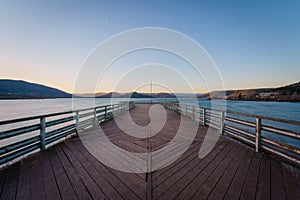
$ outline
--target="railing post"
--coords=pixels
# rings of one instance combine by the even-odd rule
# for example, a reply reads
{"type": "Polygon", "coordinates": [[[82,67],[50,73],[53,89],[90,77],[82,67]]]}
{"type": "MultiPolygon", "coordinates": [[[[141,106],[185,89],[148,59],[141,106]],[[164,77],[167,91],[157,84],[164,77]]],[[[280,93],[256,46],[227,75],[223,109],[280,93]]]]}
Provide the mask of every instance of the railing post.
{"type": "Polygon", "coordinates": [[[116,108],[116,115],[120,114],[119,113],[119,105],[117,103],[116,108]]]}
{"type": "Polygon", "coordinates": [[[259,152],[260,151],[261,141],[261,118],[256,118],[256,140],[255,144],[256,152],[259,152]]]}
{"type": "Polygon", "coordinates": [[[195,108],[196,107],[192,106],[192,120],[195,121],[195,108]]]}
{"type": "Polygon", "coordinates": [[[203,124],[201,125],[206,126],[206,109],[204,108],[202,110],[203,112],[202,114],[203,124]]]}
{"type": "Polygon", "coordinates": [[[45,139],[46,129],[45,117],[41,117],[40,120],[40,135],[41,145],[41,149],[42,151],[45,150],[46,143],[45,139]]]}
{"type": "Polygon", "coordinates": [[[180,114],[183,115],[184,115],[183,106],[184,105],[180,104],[180,114]]]}
{"type": "Polygon", "coordinates": [[[79,111],[76,111],[76,117],[75,121],[76,129],[76,133],[78,136],[79,132],[79,111]]]}
{"type": "Polygon", "coordinates": [[[105,109],[104,119],[106,122],[107,118],[107,106],[104,107],[105,109]]]}
{"type": "Polygon", "coordinates": [[[185,115],[188,116],[188,110],[187,112],[188,105],[185,105],[185,115]]]}
{"type": "Polygon", "coordinates": [[[97,125],[97,117],[96,108],[94,108],[94,125],[97,125]]]}
{"type": "Polygon", "coordinates": [[[225,120],[224,115],[224,111],[221,111],[220,116],[220,134],[222,134],[223,136],[224,132],[224,122],[225,120]]]}

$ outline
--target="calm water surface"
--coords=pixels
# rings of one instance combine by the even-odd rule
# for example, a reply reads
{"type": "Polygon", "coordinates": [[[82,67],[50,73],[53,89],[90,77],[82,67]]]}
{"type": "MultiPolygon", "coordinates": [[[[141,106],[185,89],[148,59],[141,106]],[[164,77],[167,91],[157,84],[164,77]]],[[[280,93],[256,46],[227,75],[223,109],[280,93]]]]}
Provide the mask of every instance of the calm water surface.
{"type": "MultiPolygon", "coordinates": [[[[47,114],[52,113],[73,110],[73,103],[72,99],[42,99],[40,100],[0,100],[0,121],[17,118],[27,117],[37,115],[47,114]]],[[[243,101],[227,101],[226,106],[227,110],[251,114],[267,116],[286,119],[300,121],[300,103],[284,102],[265,102],[243,101]]],[[[76,109],[93,107],[112,103],[117,103],[120,101],[128,100],[127,99],[121,98],[110,99],[102,98],[100,99],[95,99],[95,101],[92,99],[76,99],[74,104],[76,109]]],[[[211,107],[211,104],[209,100],[199,100],[199,105],[205,107],[211,107]]],[[[221,100],[220,103],[217,102],[215,108],[223,108],[224,103],[221,100]]],[[[181,99],[181,101],[187,103],[191,103],[196,102],[187,98],[185,99],[181,99]]]]}

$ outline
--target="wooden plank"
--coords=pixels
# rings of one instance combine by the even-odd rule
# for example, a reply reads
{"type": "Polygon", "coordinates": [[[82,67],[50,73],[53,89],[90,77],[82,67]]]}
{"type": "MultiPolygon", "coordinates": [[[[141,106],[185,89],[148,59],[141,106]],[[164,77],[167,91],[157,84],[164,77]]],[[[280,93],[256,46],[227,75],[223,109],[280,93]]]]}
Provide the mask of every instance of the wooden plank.
{"type": "Polygon", "coordinates": [[[0,199],[6,200],[15,199],[16,197],[17,190],[18,184],[19,175],[20,169],[20,162],[14,164],[7,169],[7,175],[6,179],[2,192],[0,199]]]}
{"type": "Polygon", "coordinates": [[[187,150],[179,159],[170,165],[162,169],[155,171],[153,174],[154,187],[158,186],[160,184],[171,176],[188,163],[197,158],[197,154],[200,148],[201,143],[197,142],[198,143],[194,143],[192,147],[187,150]]]}
{"type": "Polygon", "coordinates": [[[271,192],[270,190],[271,199],[277,200],[275,199],[281,200],[286,199],[286,192],[285,190],[284,179],[281,164],[280,162],[273,159],[271,159],[271,192]]]}
{"type": "Polygon", "coordinates": [[[31,167],[30,172],[31,170],[30,177],[31,181],[30,182],[30,188],[31,198],[32,200],[36,200],[45,199],[46,196],[45,193],[43,178],[43,176],[40,161],[40,153],[38,153],[31,157],[31,161],[30,166],[31,167]]]}
{"type": "Polygon", "coordinates": [[[140,199],[139,195],[135,193],[138,191],[138,187],[127,187],[127,183],[128,184],[132,183],[132,181],[126,181],[125,183],[119,178],[126,177],[126,173],[121,173],[121,176],[117,176],[112,173],[113,170],[106,167],[92,156],[83,146],[83,145],[78,142],[74,143],[75,142],[67,142],[68,146],[72,152],[78,152],[76,155],[79,160],[80,158],[80,162],[88,164],[89,163],[106,179],[104,180],[110,181],[109,182],[116,192],[117,191],[123,198],[128,199],[140,199]]]}
{"type": "MultiPolygon", "coordinates": [[[[194,143],[179,159],[170,165],[162,169],[155,171],[153,175],[153,183],[154,187],[159,187],[160,184],[165,181],[176,173],[181,169],[185,167],[188,163],[194,160],[197,160],[199,157],[198,153],[202,143],[198,142],[194,142],[194,143]]],[[[223,142],[219,142],[215,145],[219,147],[222,143],[223,142]]]]}
{"type": "Polygon", "coordinates": [[[222,168],[220,164],[218,168],[221,172],[217,173],[215,169],[214,174],[213,173],[198,192],[196,193],[199,193],[192,198],[201,196],[201,198],[212,199],[210,200],[219,199],[223,199],[237,171],[237,170],[241,163],[247,155],[247,148],[240,148],[241,150],[234,156],[226,170],[222,174],[222,168]],[[213,187],[213,182],[214,181],[216,186],[215,186],[212,191],[208,186],[208,182],[212,182],[211,184],[213,187]],[[220,179],[216,180],[218,179],[216,174],[220,174],[222,175],[220,179]],[[201,195],[201,193],[201,189],[202,189],[204,195],[201,195]],[[205,191],[210,191],[209,193],[205,191]],[[203,190],[202,188],[206,188],[204,189],[203,190]],[[209,180],[212,179],[211,181],[209,180]]]}
{"type": "Polygon", "coordinates": [[[291,166],[290,166],[286,164],[282,163],[282,167],[284,179],[285,188],[287,197],[287,199],[293,200],[296,199],[300,199],[300,190],[298,186],[299,182],[297,179],[297,175],[296,175],[295,171],[298,171],[299,173],[299,169],[296,169],[291,166]]]}
{"type": "MultiPolygon", "coordinates": [[[[83,172],[81,170],[76,172],[76,168],[75,170],[67,157],[61,149],[60,146],[62,145],[56,145],[55,148],[56,152],[61,163],[72,185],[74,192],[75,192],[78,199],[89,199],[91,198],[89,194],[84,186],[81,181],[79,174],[83,172]]],[[[94,196],[94,198],[102,198],[106,196],[104,196],[96,195],[98,196],[94,196]]],[[[102,190],[98,189],[100,191],[96,191],[96,193],[100,193],[101,195],[101,191],[102,190]]],[[[94,185],[90,184],[89,184],[89,189],[94,185]]]]}
{"type": "Polygon", "coordinates": [[[245,156],[245,160],[241,163],[230,185],[229,189],[228,189],[224,198],[225,200],[238,199],[242,190],[245,180],[247,174],[252,158],[254,154],[254,150],[252,149],[247,149],[247,152],[245,156]]]}
{"type": "Polygon", "coordinates": [[[50,160],[51,165],[53,170],[57,185],[62,199],[78,199],[67,176],[57,156],[54,148],[51,148],[47,151],[49,152],[48,156],[50,160]]]}
{"type": "Polygon", "coordinates": [[[46,152],[42,152],[41,155],[41,165],[43,178],[44,184],[45,189],[46,199],[52,199],[59,200],[61,199],[57,183],[53,171],[57,169],[52,169],[51,162],[50,164],[50,159],[48,156],[48,151],[46,152]]]}
{"type": "Polygon", "coordinates": [[[226,169],[226,168],[230,162],[237,151],[238,147],[238,145],[234,145],[234,147],[229,149],[226,153],[221,156],[216,157],[206,168],[193,179],[187,187],[185,187],[183,191],[179,193],[176,199],[182,199],[183,197],[189,199],[197,199],[197,198],[201,199],[202,197],[201,195],[205,198],[204,196],[208,196],[210,192],[221,175],[222,174],[222,170],[226,169]]]}
{"type": "MultiPolygon", "coordinates": [[[[180,193],[188,187],[188,186],[192,188],[185,191],[193,191],[197,185],[192,183],[193,182],[197,182],[199,181],[194,179],[206,168],[206,167],[210,165],[210,164],[214,166],[221,162],[227,154],[235,145],[234,143],[230,143],[226,148],[217,148],[214,150],[203,159],[196,159],[191,162],[182,169],[175,174],[169,179],[160,185],[160,187],[156,188],[155,192],[153,193],[155,194],[160,198],[165,198],[167,197],[172,199],[174,198],[180,193]]],[[[214,169],[210,168],[208,168],[212,170],[214,169]]]]}
{"type": "Polygon", "coordinates": [[[19,179],[17,191],[17,195],[16,199],[24,200],[28,199],[29,200],[31,199],[30,193],[31,195],[30,189],[31,191],[30,185],[31,187],[31,175],[30,173],[31,169],[30,159],[26,159],[22,161],[21,162],[21,163],[19,179]]]}
{"type": "Polygon", "coordinates": [[[1,196],[5,182],[6,179],[7,169],[2,169],[4,170],[0,170],[0,198],[1,196]]]}
{"type": "Polygon", "coordinates": [[[244,152],[241,150],[239,145],[237,145],[235,149],[228,154],[209,176],[205,181],[205,184],[202,184],[202,185],[192,197],[192,199],[207,199],[209,195],[215,187],[218,182],[222,176],[223,175],[227,175],[228,178],[228,176],[226,173],[227,170],[228,172],[228,168],[230,165],[230,163],[237,163],[237,160],[232,160],[235,158],[241,157],[239,156],[244,152]]]}
{"type": "Polygon", "coordinates": [[[135,156],[133,156],[125,152],[123,153],[112,151],[111,150],[109,147],[109,145],[107,145],[104,143],[93,143],[90,144],[90,148],[94,148],[94,151],[98,151],[102,154],[102,158],[104,159],[107,158],[106,161],[115,163],[123,167],[130,172],[131,172],[132,176],[137,176],[135,177],[139,179],[141,178],[143,179],[144,177],[145,176],[140,173],[134,173],[136,172],[132,170],[131,163],[135,163],[136,167],[141,171],[145,170],[146,166],[146,164],[142,162],[145,161],[139,157],[135,156]],[[136,162],[137,160],[138,158],[140,162],[136,162]]]}
{"type": "Polygon", "coordinates": [[[257,153],[255,153],[253,157],[247,174],[244,186],[243,187],[240,199],[255,199],[256,195],[257,182],[259,174],[261,159],[261,154],[257,153]]]}
{"type": "Polygon", "coordinates": [[[70,146],[65,144],[61,146],[63,150],[66,154],[71,162],[78,172],[81,178],[87,189],[94,199],[105,198],[110,198],[119,199],[120,197],[113,189],[107,181],[91,166],[90,162],[87,161],[83,159],[81,153],[76,149],[71,149],[67,146],[70,146]],[[101,191],[98,191],[100,187],[101,191]],[[99,197],[100,194],[103,197],[99,197]]]}
{"type": "Polygon", "coordinates": [[[115,144],[121,148],[127,150],[131,152],[139,153],[143,153],[147,152],[146,145],[142,146],[139,145],[134,141],[127,140],[123,139],[119,139],[121,140],[113,141],[114,143],[115,144]]]}
{"type": "Polygon", "coordinates": [[[264,154],[263,155],[260,170],[260,171],[257,188],[256,198],[259,199],[270,199],[270,179],[271,181],[270,172],[270,158],[264,154]]]}

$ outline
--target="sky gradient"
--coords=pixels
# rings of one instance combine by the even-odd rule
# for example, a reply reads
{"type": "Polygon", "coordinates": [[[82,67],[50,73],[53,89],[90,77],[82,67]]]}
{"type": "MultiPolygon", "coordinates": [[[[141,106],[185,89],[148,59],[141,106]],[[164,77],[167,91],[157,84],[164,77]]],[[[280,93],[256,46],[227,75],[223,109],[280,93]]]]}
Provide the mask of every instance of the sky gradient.
{"type": "MultiPolygon", "coordinates": [[[[262,87],[275,87],[299,81],[300,69],[300,1],[278,1],[274,0],[260,1],[256,0],[252,1],[161,1],[84,1],[80,2],[63,0],[46,1],[28,0],[30,1],[0,0],[0,65],[1,69],[0,78],[19,79],[44,84],[64,90],[68,92],[73,92],[77,75],[84,60],[97,45],[107,38],[122,31],[134,28],[147,27],[160,27],[172,29],[184,33],[195,40],[206,49],[218,67],[226,89],[253,88],[262,87]]],[[[206,92],[205,88],[197,87],[198,92],[206,92]]],[[[113,89],[106,86],[105,91],[110,91],[113,89]]],[[[185,92],[181,87],[177,92],[185,92]]],[[[148,56],[144,61],[151,62],[148,56]]],[[[156,58],[150,52],[150,58],[156,58]]],[[[198,84],[195,79],[192,84],[198,84]]],[[[130,59],[127,59],[126,63],[130,63],[130,59]]]]}

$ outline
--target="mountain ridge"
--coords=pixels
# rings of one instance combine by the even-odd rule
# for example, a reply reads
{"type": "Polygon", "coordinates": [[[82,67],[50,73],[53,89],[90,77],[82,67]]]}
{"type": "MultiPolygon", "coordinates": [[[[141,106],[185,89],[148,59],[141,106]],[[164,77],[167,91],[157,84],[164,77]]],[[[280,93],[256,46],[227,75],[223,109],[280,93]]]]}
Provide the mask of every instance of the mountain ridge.
{"type": "Polygon", "coordinates": [[[0,79],[0,99],[26,99],[47,98],[68,98],[72,97],[72,95],[61,90],[51,87],[40,84],[27,82],[28,81],[18,80],[4,79],[0,79]]]}

